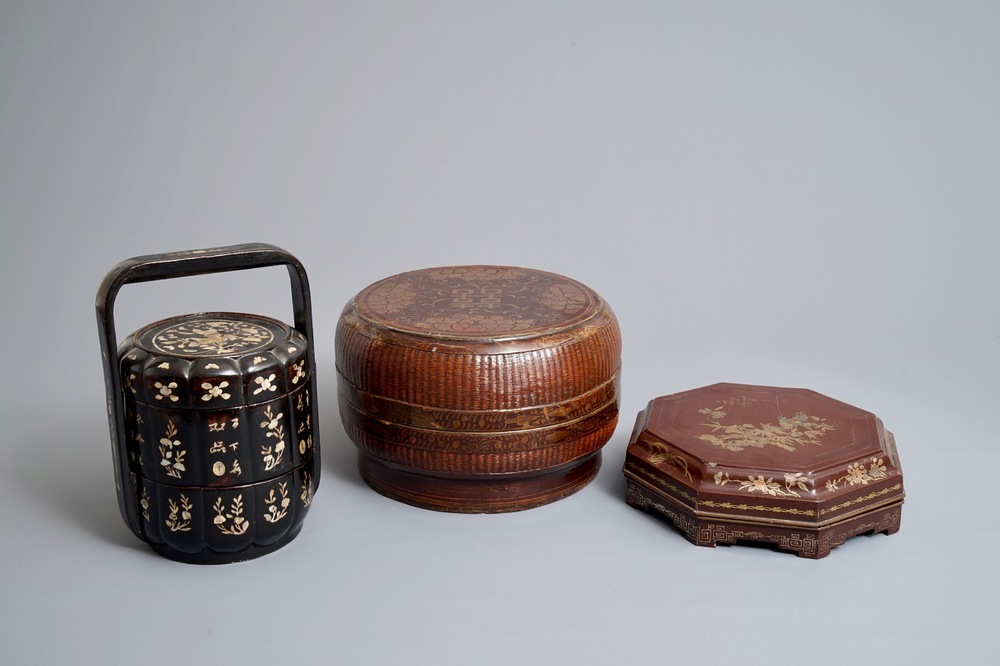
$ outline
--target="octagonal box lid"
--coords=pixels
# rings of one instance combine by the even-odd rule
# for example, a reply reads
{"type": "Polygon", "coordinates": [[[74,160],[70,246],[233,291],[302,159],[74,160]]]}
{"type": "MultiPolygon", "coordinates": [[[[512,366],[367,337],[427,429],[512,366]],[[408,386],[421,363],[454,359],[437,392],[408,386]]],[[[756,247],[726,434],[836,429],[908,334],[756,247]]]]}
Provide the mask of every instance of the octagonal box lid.
{"type": "Polygon", "coordinates": [[[771,543],[806,557],[822,557],[834,546],[857,533],[897,531],[904,492],[900,467],[893,436],[872,413],[806,389],[718,384],[654,399],[638,417],[628,448],[624,472],[628,482],[628,502],[637,508],[652,509],[670,518],[693,543],[712,546],[717,542],[755,541],[771,543]]]}

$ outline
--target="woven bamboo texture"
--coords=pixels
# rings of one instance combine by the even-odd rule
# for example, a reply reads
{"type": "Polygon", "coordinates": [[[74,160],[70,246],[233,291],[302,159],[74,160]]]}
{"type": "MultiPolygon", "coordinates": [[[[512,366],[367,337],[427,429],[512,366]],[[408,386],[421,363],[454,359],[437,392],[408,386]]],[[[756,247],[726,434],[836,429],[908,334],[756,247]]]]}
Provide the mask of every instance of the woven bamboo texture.
{"type": "MultiPolygon", "coordinates": [[[[500,477],[537,475],[572,466],[598,454],[617,426],[622,337],[613,311],[595,292],[575,281],[548,273],[498,267],[451,267],[395,276],[365,289],[345,307],[337,327],[336,344],[340,413],[347,432],[361,454],[397,469],[447,482],[447,477],[482,480],[485,493],[497,493],[486,485],[500,477]],[[479,294],[492,299],[486,307],[467,304],[479,294]],[[382,296],[404,294],[402,306],[382,296]],[[442,273],[452,279],[433,280],[442,273]]],[[[462,510],[469,497],[434,508],[462,510]]],[[[514,483],[509,499],[516,502],[518,490],[514,483]]],[[[380,493],[387,489],[367,479],[380,493]]]]}

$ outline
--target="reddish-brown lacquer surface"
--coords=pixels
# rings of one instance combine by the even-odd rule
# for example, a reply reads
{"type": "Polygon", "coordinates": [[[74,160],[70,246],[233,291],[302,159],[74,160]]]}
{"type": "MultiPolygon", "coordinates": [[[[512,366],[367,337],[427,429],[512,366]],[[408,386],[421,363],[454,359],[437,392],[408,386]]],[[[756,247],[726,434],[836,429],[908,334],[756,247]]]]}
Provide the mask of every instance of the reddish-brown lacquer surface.
{"type": "Polygon", "coordinates": [[[628,482],[628,502],[636,507],[654,510],[670,518],[693,542],[703,545],[744,540],[771,543],[806,557],[822,557],[849,536],[872,531],[891,533],[897,531],[904,492],[894,438],[874,414],[809,390],[732,384],[719,384],[655,399],[639,415],[629,444],[624,471],[628,482]]]}
{"type": "Polygon", "coordinates": [[[600,466],[600,450],[614,431],[618,415],[621,336],[613,312],[594,291],[574,280],[546,272],[520,268],[489,266],[457,266],[422,270],[391,277],[367,287],[345,307],[338,326],[336,342],[340,411],[346,430],[359,449],[359,470],[368,484],[385,495],[425,508],[466,512],[494,512],[524,509],[556,500],[586,485],[600,466]]]}

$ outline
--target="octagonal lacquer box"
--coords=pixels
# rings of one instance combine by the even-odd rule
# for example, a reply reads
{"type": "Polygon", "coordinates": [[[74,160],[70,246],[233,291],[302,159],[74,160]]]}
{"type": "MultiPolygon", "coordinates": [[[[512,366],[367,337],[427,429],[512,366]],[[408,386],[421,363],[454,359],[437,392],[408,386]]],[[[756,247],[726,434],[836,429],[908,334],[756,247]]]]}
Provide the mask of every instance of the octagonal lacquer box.
{"type": "Polygon", "coordinates": [[[810,390],[733,384],[719,384],[653,399],[639,415],[629,443],[624,470],[627,482],[627,502],[633,507],[656,513],[670,520],[694,544],[713,547],[717,543],[762,542],[807,558],[821,558],[850,537],[870,533],[892,534],[898,531],[904,495],[903,481],[894,439],[874,414],[810,390]]]}

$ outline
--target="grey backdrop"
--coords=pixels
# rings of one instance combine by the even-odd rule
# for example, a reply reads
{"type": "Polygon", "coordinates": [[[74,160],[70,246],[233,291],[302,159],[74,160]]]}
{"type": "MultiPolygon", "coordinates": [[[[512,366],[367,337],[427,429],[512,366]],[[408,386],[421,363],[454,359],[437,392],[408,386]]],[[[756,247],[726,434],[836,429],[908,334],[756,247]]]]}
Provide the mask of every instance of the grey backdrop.
{"type": "MultiPolygon", "coordinates": [[[[0,660],[4,663],[411,663],[415,664],[696,663],[980,663],[997,658],[998,414],[1000,355],[1000,202],[1000,4],[988,2],[117,2],[0,2],[0,169],[4,334],[0,485],[0,660]],[[325,477],[301,536],[287,548],[252,563],[196,568],[162,560],[130,535],[116,510],[93,301],[98,284],[113,263],[134,255],[251,241],[281,244],[305,262],[313,284],[325,477]],[[341,307],[354,293],[380,277],[420,267],[458,263],[514,264],[564,273],[593,286],[614,306],[625,334],[622,420],[596,482],[564,501],[519,514],[463,517],[420,510],[382,498],[362,484],[336,411],[332,336],[341,307]],[[899,534],[855,538],[819,562],[746,547],[695,548],[661,522],[625,506],[621,464],[634,416],[652,397],[721,381],[808,387],[878,413],[897,437],[908,493],[899,534]]],[[[118,305],[120,336],[155,318],[209,308],[290,316],[285,274],[268,271],[126,287],[118,305]]]]}

